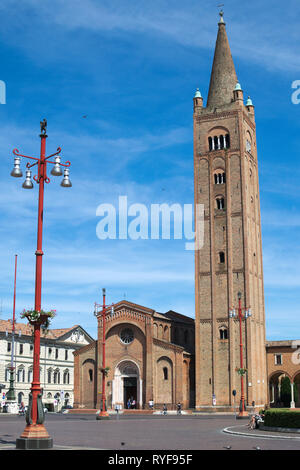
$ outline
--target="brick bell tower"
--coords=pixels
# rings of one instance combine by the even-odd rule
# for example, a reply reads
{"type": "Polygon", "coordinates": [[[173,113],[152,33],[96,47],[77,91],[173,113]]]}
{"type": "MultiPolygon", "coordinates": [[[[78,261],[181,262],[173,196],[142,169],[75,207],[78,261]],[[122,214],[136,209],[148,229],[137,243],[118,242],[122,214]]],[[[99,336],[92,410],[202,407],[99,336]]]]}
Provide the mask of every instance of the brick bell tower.
{"type": "Polygon", "coordinates": [[[230,317],[229,310],[234,307],[238,314],[238,295],[241,295],[241,309],[251,308],[251,316],[242,322],[243,364],[247,371],[244,380],[245,404],[249,406],[253,400],[258,408],[267,404],[267,387],[264,296],[259,192],[254,106],[250,98],[244,103],[243,91],[238,81],[228,41],[223,14],[221,11],[206,108],[203,105],[203,99],[198,88],[194,98],[194,203],[204,205],[204,243],[202,248],[195,252],[196,355],[195,359],[196,373],[196,409],[223,410],[233,406],[233,390],[237,390],[236,401],[238,406],[241,394],[241,378],[236,369],[240,367],[240,329],[238,317],[230,317]]]}

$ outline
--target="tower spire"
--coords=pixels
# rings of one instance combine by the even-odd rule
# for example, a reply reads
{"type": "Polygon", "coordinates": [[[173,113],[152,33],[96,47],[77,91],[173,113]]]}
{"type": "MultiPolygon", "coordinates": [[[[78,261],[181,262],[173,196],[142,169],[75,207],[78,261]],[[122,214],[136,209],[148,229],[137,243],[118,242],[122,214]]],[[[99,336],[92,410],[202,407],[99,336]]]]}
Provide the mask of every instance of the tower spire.
{"type": "Polygon", "coordinates": [[[218,32],[215,49],[208,96],[207,103],[208,108],[220,107],[231,102],[233,97],[233,91],[238,81],[227,36],[225,24],[223,16],[224,14],[222,10],[219,12],[220,18],[218,25],[218,32]]]}

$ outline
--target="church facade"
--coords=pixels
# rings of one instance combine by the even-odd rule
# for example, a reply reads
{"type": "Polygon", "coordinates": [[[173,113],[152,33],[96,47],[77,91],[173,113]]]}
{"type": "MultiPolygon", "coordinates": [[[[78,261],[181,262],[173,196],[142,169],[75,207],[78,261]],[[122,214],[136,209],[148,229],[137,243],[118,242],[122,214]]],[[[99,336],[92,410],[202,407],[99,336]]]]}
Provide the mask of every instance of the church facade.
{"type": "MultiPolygon", "coordinates": [[[[113,409],[117,406],[125,409],[129,398],[135,400],[137,409],[147,408],[150,400],[154,401],[155,408],[162,408],[165,403],[169,409],[174,409],[178,401],[186,408],[194,407],[194,320],[173,311],[160,313],[146,307],[123,300],[106,310],[105,335],[105,364],[108,369],[105,392],[107,408],[113,409]]],[[[98,326],[98,340],[74,353],[74,408],[100,408],[103,375],[101,371],[102,361],[103,318],[101,312],[97,314],[98,326]]]]}

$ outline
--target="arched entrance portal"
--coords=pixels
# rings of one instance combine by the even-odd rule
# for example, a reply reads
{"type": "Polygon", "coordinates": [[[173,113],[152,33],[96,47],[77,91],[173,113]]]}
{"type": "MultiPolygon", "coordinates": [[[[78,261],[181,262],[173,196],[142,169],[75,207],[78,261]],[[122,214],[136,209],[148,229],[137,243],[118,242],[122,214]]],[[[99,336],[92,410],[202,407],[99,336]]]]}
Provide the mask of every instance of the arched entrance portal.
{"type": "Polygon", "coordinates": [[[112,382],[112,405],[113,409],[116,405],[120,405],[124,408],[127,408],[128,399],[133,399],[136,403],[135,408],[142,408],[142,381],[140,378],[140,373],[138,365],[132,361],[126,360],[118,364],[115,369],[114,378],[112,382]]]}
{"type": "MultiPolygon", "coordinates": [[[[269,379],[269,388],[270,406],[280,408],[284,406],[283,400],[282,382],[287,376],[289,380],[291,378],[283,371],[278,371],[271,375],[269,379]]],[[[287,403],[285,406],[288,406],[287,403]]]]}

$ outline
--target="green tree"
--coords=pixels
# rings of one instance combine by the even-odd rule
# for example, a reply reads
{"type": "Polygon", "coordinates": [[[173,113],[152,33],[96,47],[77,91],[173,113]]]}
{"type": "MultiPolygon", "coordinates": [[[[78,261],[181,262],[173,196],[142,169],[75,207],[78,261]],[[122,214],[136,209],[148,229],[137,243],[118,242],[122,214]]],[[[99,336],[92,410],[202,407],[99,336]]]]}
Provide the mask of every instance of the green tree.
{"type": "Polygon", "coordinates": [[[285,376],[281,381],[281,385],[280,396],[281,401],[285,407],[289,407],[290,406],[291,398],[291,388],[290,381],[289,377],[285,376]]]}
{"type": "MultiPolygon", "coordinates": [[[[284,377],[281,381],[281,400],[286,408],[290,406],[291,398],[291,383],[289,377],[284,377]]],[[[298,393],[297,386],[294,382],[293,386],[294,390],[294,402],[298,402],[298,393]]]]}

